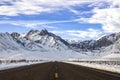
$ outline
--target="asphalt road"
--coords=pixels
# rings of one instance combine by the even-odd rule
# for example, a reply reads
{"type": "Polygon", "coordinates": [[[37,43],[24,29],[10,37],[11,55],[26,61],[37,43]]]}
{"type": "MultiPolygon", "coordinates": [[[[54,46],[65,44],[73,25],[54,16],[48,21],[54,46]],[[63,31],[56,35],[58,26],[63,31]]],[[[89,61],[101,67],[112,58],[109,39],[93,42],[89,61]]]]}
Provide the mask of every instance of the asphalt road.
{"type": "Polygon", "coordinates": [[[28,66],[17,68],[6,70],[0,71],[0,80],[120,80],[120,74],[104,71],[99,70],[85,67],[81,66],[75,65],[59,62],[47,62],[49,63],[44,63],[28,66]]]}

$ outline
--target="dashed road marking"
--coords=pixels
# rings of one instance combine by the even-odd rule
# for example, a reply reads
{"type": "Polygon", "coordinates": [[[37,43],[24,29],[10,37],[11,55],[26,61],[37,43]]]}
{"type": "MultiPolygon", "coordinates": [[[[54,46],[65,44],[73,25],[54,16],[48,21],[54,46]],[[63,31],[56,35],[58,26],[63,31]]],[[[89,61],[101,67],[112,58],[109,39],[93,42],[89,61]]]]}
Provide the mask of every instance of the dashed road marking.
{"type": "Polygon", "coordinates": [[[57,79],[59,78],[59,76],[57,72],[54,74],[54,78],[57,79]]]}

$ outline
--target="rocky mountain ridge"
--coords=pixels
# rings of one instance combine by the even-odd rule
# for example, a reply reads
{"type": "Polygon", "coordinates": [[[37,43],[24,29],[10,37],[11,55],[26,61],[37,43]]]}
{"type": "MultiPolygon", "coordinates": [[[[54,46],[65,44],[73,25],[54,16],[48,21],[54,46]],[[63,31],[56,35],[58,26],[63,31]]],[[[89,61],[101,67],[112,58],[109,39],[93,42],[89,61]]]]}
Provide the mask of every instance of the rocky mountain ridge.
{"type": "Polygon", "coordinates": [[[56,59],[57,61],[58,57],[60,59],[76,59],[81,58],[79,59],[88,58],[94,59],[92,58],[102,58],[109,59],[109,58],[113,60],[117,59],[117,61],[120,57],[119,58],[120,48],[120,33],[116,33],[104,36],[98,40],[94,40],[78,41],[73,41],[65,40],[58,36],[50,32],[49,32],[45,29],[42,30],[31,30],[27,33],[23,35],[16,32],[11,33],[0,33],[0,49],[1,53],[0,59],[4,58],[8,58],[9,57],[10,59],[17,58],[17,59],[20,58],[24,59],[28,58],[33,59],[39,58],[44,59],[48,58],[51,59],[56,59]]]}
{"type": "Polygon", "coordinates": [[[78,49],[78,47],[80,52],[80,50],[85,51],[98,50],[99,50],[104,47],[107,47],[116,43],[120,38],[120,33],[115,33],[108,35],[104,36],[101,38],[97,40],[87,40],[83,41],[75,42],[70,43],[70,44],[74,49],[78,49]]]}
{"type": "Polygon", "coordinates": [[[20,36],[22,35],[16,32],[10,33],[12,34],[6,33],[0,33],[1,40],[0,41],[1,45],[0,48],[4,48],[2,47],[5,46],[6,42],[8,42],[8,45],[6,45],[10,47],[6,48],[10,50],[13,45],[15,49],[19,46],[16,46],[16,44],[18,45],[22,48],[24,49],[25,48],[29,50],[36,50],[45,49],[46,47],[51,48],[57,49],[58,50],[62,50],[71,49],[78,52],[83,51],[87,52],[85,51],[99,50],[104,47],[107,47],[116,43],[120,41],[118,41],[120,38],[120,33],[116,33],[104,36],[98,40],[90,40],[80,41],[74,42],[76,41],[71,42],[67,41],[56,35],[50,32],[49,32],[45,29],[41,30],[31,30],[23,37],[20,36]],[[9,46],[9,44],[12,42],[13,43],[16,43],[11,46],[11,45],[9,46]],[[6,38],[6,39],[7,40],[3,40],[4,39],[6,38]],[[10,41],[5,41],[8,40],[10,41]]]}

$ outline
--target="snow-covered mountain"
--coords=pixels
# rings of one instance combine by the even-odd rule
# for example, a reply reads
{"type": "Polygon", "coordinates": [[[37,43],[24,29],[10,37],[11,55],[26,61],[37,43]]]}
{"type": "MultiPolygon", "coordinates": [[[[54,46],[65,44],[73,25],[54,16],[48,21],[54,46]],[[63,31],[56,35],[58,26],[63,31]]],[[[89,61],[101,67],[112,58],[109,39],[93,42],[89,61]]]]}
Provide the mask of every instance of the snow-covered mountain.
{"type": "Polygon", "coordinates": [[[24,38],[26,38],[26,39],[36,43],[39,44],[41,44],[47,47],[54,48],[60,50],[65,50],[69,48],[69,46],[68,42],[67,42],[60,37],[55,35],[55,34],[49,32],[45,29],[40,31],[36,30],[32,30],[28,32],[24,38]]]}
{"type": "Polygon", "coordinates": [[[19,44],[25,48],[29,50],[45,50],[49,49],[47,50],[51,49],[55,49],[61,51],[61,50],[65,50],[70,48],[69,43],[64,40],[60,37],[55,35],[55,34],[49,32],[45,29],[44,29],[40,31],[38,30],[31,30],[25,35],[24,36],[19,34],[20,33],[13,32],[11,35],[14,40],[15,38],[15,42],[19,44]]]}
{"type": "Polygon", "coordinates": [[[101,50],[102,55],[105,55],[101,58],[109,60],[120,60],[120,38],[116,41],[115,42],[115,43],[107,47],[105,47],[102,49],[101,50]]]}
{"type": "Polygon", "coordinates": [[[19,45],[20,44],[15,41],[17,40],[10,35],[12,34],[6,33],[0,33],[0,51],[3,52],[1,51],[12,50],[18,50],[23,48],[23,46],[19,45]]]}
{"type": "Polygon", "coordinates": [[[73,49],[78,51],[82,51],[89,55],[89,56],[93,56],[93,58],[101,59],[108,60],[120,60],[120,33],[115,33],[108,35],[104,36],[97,40],[92,40],[80,41],[74,42],[76,41],[69,42],[73,49]]]}
{"type": "Polygon", "coordinates": [[[55,34],[49,32],[45,29],[41,30],[31,30],[27,33],[23,35],[22,33],[22,35],[16,32],[10,33],[12,34],[6,33],[0,33],[0,48],[1,52],[0,55],[0,59],[56,59],[60,60],[64,59],[77,58],[82,57],[80,58],[84,58],[88,57],[84,54],[81,54],[76,52],[72,50],[71,49],[69,43],[65,41],[65,40],[60,37],[55,35],[55,34]],[[75,54],[77,55],[74,55],[75,54]]]}
{"type": "MultiPolygon", "coordinates": [[[[31,58],[50,59],[71,59],[77,58],[81,59],[86,58],[93,58],[93,55],[95,58],[110,59],[108,58],[112,59],[110,55],[115,56],[116,56],[120,55],[120,33],[116,33],[104,36],[101,38],[97,40],[88,40],[84,41],[76,40],[78,41],[72,40],[65,40],[58,36],[50,32],[49,32],[45,29],[41,30],[31,30],[27,33],[23,34],[20,34],[16,32],[11,33],[0,33],[0,49],[1,53],[0,54],[0,58],[29,58],[27,59],[31,58]]],[[[117,59],[120,57],[116,57],[117,59]]]]}
{"type": "Polygon", "coordinates": [[[104,36],[101,38],[97,40],[90,40],[80,41],[74,42],[76,41],[72,42],[74,41],[70,42],[69,41],[70,45],[74,48],[73,49],[85,51],[98,50],[99,50],[104,47],[107,47],[113,44],[119,39],[120,39],[120,33],[115,33],[113,34],[112,34],[104,36]]]}

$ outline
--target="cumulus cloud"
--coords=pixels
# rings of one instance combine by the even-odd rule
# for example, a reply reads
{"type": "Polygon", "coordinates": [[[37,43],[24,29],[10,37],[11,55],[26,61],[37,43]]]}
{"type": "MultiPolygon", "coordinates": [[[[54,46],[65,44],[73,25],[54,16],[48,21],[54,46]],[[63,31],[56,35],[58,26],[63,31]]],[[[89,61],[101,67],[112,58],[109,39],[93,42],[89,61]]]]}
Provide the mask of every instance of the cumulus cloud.
{"type": "Polygon", "coordinates": [[[120,19],[120,0],[109,0],[108,2],[110,5],[105,8],[102,8],[102,9],[98,7],[97,8],[95,7],[92,11],[94,14],[89,18],[81,18],[77,20],[79,21],[91,23],[100,24],[102,25],[102,29],[105,30],[103,31],[108,33],[111,32],[109,33],[116,32],[120,32],[120,21],[119,23],[120,19]]]}

